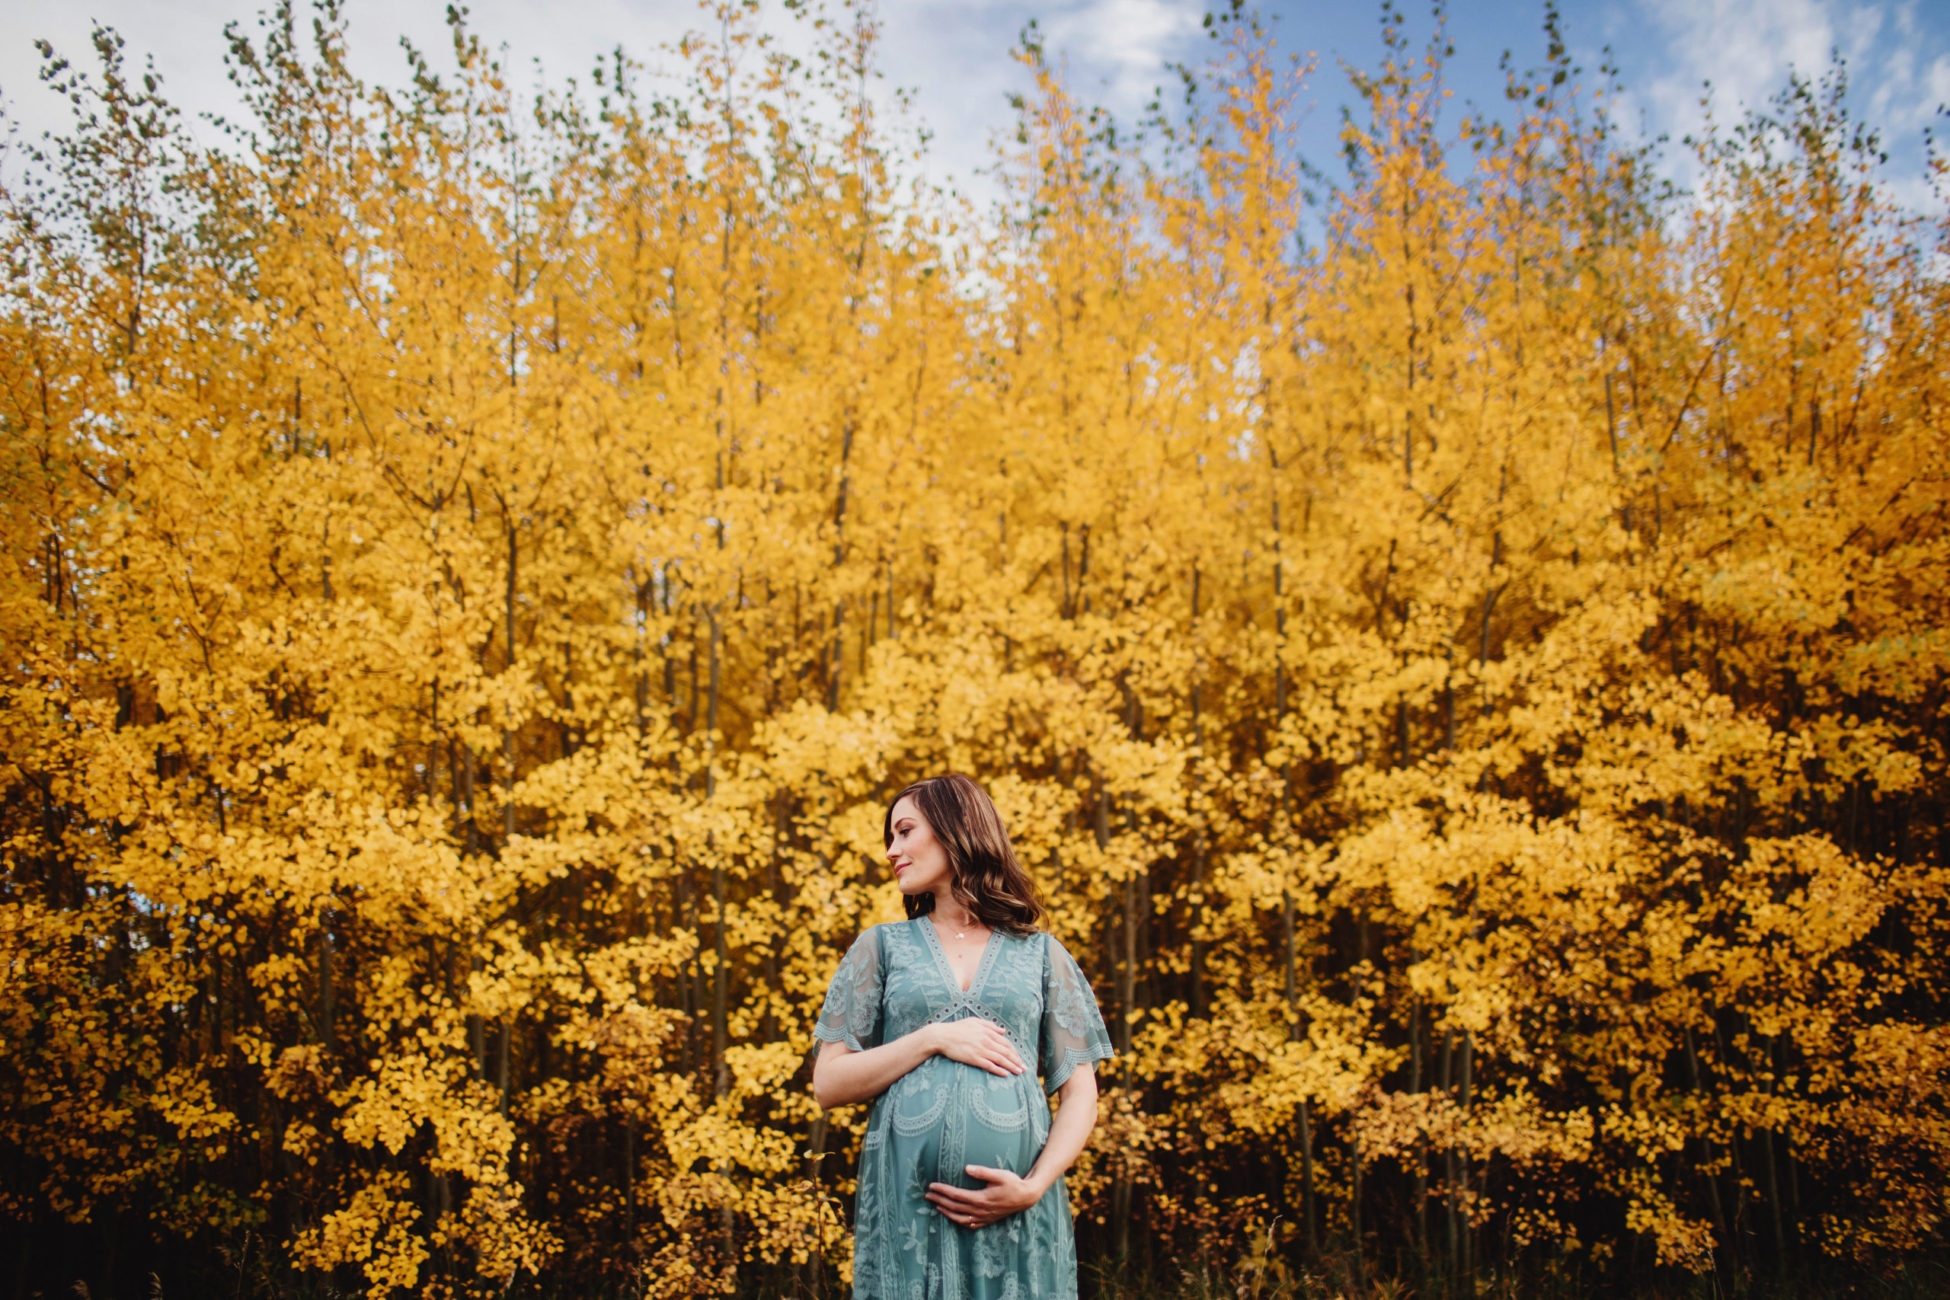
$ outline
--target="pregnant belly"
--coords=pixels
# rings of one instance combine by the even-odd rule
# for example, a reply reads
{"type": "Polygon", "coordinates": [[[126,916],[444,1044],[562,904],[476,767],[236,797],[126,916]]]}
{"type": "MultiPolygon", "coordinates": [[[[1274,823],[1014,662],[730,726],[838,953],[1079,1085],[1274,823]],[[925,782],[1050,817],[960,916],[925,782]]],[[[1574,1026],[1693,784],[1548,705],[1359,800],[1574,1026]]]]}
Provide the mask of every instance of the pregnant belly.
{"type": "Polygon", "coordinates": [[[886,1096],[888,1139],[894,1143],[897,1165],[908,1170],[914,1183],[947,1182],[971,1188],[987,1185],[965,1173],[963,1166],[973,1164],[1024,1174],[1040,1152],[1047,1135],[1048,1111],[1031,1074],[1003,1078],[943,1057],[934,1057],[895,1083],[886,1096]]]}

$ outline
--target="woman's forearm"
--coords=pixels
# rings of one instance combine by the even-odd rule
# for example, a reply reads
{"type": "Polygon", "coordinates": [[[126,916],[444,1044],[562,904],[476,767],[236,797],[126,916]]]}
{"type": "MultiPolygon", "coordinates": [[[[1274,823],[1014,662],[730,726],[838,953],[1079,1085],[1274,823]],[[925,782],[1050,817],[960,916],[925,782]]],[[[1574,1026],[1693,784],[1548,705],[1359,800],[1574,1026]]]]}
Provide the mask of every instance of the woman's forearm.
{"type": "Polygon", "coordinates": [[[1043,1149],[1024,1178],[1039,1198],[1061,1178],[1082,1151],[1096,1122],[1098,1110],[1098,1092],[1094,1069],[1087,1064],[1076,1068],[1059,1091],[1060,1104],[1043,1149]]]}
{"type": "Polygon", "coordinates": [[[858,1052],[836,1042],[824,1042],[814,1064],[813,1087],[816,1102],[825,1109],[866,1101],[881,1095],[896,1081],[938,1052],[937,1025],[926,1025],[891,1042],[858,1052]]]}

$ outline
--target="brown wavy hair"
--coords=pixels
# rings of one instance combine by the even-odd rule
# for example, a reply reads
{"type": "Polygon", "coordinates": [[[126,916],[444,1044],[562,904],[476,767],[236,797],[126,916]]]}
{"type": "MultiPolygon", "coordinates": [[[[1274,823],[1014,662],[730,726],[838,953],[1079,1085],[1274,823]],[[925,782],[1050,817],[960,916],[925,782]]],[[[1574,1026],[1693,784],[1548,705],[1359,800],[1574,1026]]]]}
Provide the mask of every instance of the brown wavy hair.
{"type": "MultiPolygon", "coordinates": [[[[985,791],[973,780],[960,774],[944,774],[914,782],[899,792],[889,804],[882,827],[886,846],[893,840],[892,811],[902,798],[912,798],[928,826],[947,853],[952,872],[950,890],[956,899],[987,926],[1017,934],[1034,933],[1045,911],[1032,880],[1019,861],[998,811],[985,791]]],[[[926,915],[935,908],[933,892],[903,897],[908,918],[926,915]]]]}

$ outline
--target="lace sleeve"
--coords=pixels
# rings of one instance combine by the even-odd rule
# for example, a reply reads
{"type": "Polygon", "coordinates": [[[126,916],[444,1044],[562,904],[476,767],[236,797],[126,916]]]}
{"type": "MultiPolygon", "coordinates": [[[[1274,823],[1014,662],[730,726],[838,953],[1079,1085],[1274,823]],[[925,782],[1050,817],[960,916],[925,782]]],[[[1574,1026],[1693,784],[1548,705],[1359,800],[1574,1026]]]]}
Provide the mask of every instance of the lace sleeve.
{"type": "Polygon", "coordinates": [[[1056,1092],[1079,1064],[1093,1063],[1113,1057],[1114,1050],[1097,1002],[1084,973],[1066,949],[1052,937],[1045,936],[1043,1007],[1040,1040],[1040,1062],[1047,1094],[1056,1092]]]}
{"type": "Polygon", "coordinates": [[[833,977],[814,1030],[815,1039],[825,1042],[842,1042],[855,1051],[865,1050],[880,1044],[882,975],[878,928],[869,928],[854,941],[833,977]]]}

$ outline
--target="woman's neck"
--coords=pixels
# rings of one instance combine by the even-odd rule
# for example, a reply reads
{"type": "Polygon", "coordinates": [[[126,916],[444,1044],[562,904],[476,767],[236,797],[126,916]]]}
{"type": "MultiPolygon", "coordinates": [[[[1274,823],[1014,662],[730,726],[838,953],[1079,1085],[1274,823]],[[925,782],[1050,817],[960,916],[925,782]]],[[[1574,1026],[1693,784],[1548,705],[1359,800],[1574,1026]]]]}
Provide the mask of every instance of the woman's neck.
{"type": "Polygon", "coordinates": [[[953,901],[945,902],[937,897],[933,911],[935,915],[945,927],[959,931],[965,931],[975,929],[981,926],[980,918],[964,906],[953,901]]]}

